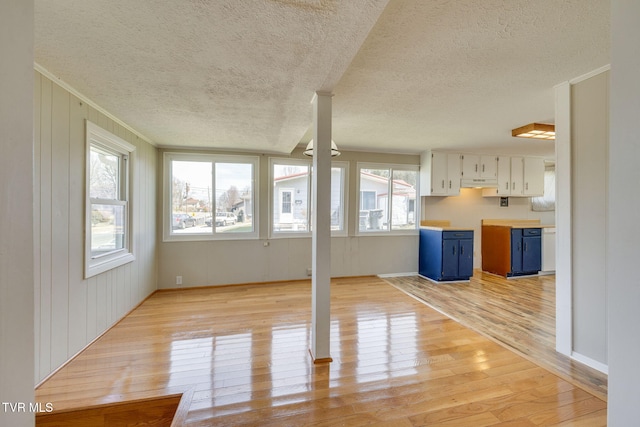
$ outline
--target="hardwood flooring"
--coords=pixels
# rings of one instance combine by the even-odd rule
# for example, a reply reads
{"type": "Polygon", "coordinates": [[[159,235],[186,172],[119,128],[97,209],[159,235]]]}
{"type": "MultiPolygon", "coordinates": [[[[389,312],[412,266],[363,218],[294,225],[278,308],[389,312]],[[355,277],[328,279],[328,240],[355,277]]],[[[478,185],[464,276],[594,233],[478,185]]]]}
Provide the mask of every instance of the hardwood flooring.
{"type": "Polygon", "coordinates": [[[532,361],[606,401],[607,397],[607,375],[562,355],[555,350],[555,275],[549,275],[507,279],[477,270],[469,282],[445,283],[436,283],[419,276],[396,277],[384,279],[389,283],[412,295],[464,325],[507,346],[532,361]]]}
{"type": "Polygon", "coordinates": [[[331,363],[314,365],[309,356],[311,304],[311,287],[308,281],[157,292],[36,390],[37,402],[52,404],[56,413],[83,407],[192,391],[191,402],[184,425],[193,426],[361,426],[365,425],[384,426],[606,426],[606,402],[444,315],[375,277],[333,279],[331,290],[331,363]]]}

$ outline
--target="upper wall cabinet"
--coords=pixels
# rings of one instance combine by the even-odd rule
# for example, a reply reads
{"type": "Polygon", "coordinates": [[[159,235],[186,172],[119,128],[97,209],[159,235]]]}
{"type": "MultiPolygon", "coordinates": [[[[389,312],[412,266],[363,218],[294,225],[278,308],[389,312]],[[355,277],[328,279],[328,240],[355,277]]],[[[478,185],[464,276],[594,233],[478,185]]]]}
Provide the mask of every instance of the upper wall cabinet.
{"type": "Polygon", "coordinates": [[[459,154],[455,153],[447,153],[432,151],[427,151],[421,154],[420,189],[422,196],[446,196],[459,195],[460,191],[461,165],[461,159],[459,154]]]}
{"type": "Polygon", "coordinates": [[[542,196],[544,192],[544,158],[515,156],[517,157],[499,156],[497,159],[497,188],[488,188],[483,190],[483,196],[502,196],[523,197],[542,196]]]}
{"type": "Polygon", "coordinates": [[[523,161],[524,163],[524,183],[523,194],[526,196],[544,196],[544,174],[545,168],[544,159],[532,157],[525,157],[523,161]]]}
{"type": "Polygon", "coordinates": [[[465,179],[477,178],[484,179],[495,179],[497,175],[497,156],[492,155],[461,154],[462,164],[462,178],[465,179]]]}
{"type": "Polygon", "coordinates": [[[497,173],[497,157],[492,155],[461,154],[462,175],[461,173],[462,187],[471,187],[494,186],[496,185],[497,173]]]}

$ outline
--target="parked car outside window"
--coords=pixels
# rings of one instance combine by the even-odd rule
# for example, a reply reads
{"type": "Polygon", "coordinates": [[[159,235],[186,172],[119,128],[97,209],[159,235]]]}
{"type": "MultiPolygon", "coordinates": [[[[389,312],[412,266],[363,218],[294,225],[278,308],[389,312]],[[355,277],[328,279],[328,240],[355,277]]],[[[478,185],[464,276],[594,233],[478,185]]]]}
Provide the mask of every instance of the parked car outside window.
{"type": "Polygon", "coordinates": [[[190,227],[194,227],[196,224],[196,218],[191,216],[187,214],[173,214],[172,228],[183,229],[190,227]]]}
{"type": "Polygon", "coordinates": [[[216,215],[216,226],[224,226],[231,225],[236,223],[237,219],[235,214],[231,212],[217,212],[216,215]]]}

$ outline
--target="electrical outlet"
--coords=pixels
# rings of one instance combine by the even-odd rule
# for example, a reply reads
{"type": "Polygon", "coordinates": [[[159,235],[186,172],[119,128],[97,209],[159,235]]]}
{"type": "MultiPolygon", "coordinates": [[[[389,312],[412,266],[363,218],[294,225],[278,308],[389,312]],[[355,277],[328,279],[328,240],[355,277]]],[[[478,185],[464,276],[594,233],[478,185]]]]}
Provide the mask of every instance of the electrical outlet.
{"type": "Polygon", "coordinates": [[[306,270],[307,276],[312,276],[312,268],[307,268],[306,270]]]}
{"type": "Polygon", "coordinates": [[[176,285],[182,285],[182,276],[176,276],[176,285]]]}

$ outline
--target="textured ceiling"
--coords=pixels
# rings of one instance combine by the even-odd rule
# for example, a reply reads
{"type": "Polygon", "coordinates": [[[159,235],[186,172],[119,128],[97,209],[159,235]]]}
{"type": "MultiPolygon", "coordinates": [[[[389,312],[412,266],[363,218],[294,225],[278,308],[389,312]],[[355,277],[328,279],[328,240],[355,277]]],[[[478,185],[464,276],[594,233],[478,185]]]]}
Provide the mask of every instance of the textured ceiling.
{"type": "Polygon", "coordinates": [[[310,138],[311,100],[316,89],[334,92],[333,138],[342,149],[416,153],[431,148],[551,154],[554,143],[512,139],[509,130],[533,121],[552,122],[554,115],[553,86],[609,63],[609,0],[189,0],[160,2],[156,0],[36,0],[35,62],[161,146],[208,147],[224,149],[287,153],[310,138]]]}

